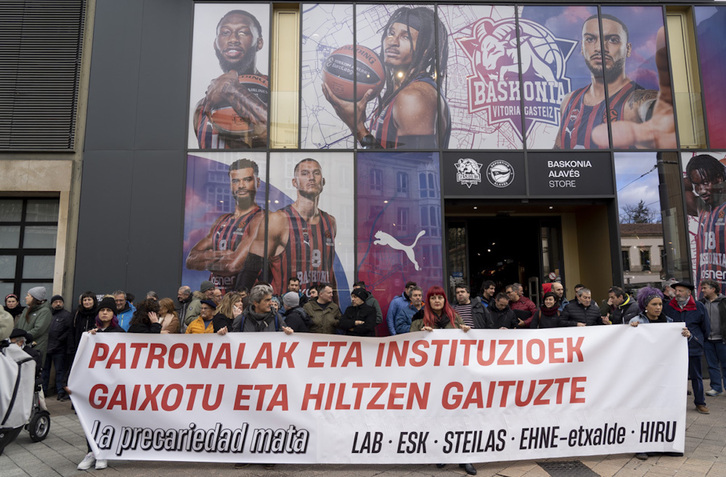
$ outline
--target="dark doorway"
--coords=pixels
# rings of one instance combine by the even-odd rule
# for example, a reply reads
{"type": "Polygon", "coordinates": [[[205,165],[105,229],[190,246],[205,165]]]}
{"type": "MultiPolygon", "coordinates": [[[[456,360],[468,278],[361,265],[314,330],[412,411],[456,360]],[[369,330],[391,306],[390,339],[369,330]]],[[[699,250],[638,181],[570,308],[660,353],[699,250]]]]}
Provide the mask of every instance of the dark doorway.
{"type": "Polygon", "coordinates": [[[484,281],[490,280],[495,282],[497,291],[503,291],[506,285],[517,282],[522,284],[526,295],[537,301],[540,285],[550,272],[556,269],[558,277],[561,271],[560,221],[557,217],[482,216],[480,217],[452,218],[448,219],[448,267],[451,283],[462,282],[471,286],[473,294],[478,294],[484,281]]]}

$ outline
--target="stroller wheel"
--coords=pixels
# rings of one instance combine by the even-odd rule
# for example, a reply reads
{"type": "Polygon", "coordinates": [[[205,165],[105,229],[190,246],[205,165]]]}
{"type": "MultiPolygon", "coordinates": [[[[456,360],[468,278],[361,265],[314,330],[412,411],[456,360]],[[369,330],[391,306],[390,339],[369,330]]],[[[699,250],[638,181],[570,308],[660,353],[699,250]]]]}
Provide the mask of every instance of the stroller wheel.
{"type": "Polygon", "coordinates": [[[44,440],[47,436],[49,432],[51,422],[49,413],[46,411],[40,411],[32,417],[28,425],[28,429],[32,442],[38,442],[44,440]]]}

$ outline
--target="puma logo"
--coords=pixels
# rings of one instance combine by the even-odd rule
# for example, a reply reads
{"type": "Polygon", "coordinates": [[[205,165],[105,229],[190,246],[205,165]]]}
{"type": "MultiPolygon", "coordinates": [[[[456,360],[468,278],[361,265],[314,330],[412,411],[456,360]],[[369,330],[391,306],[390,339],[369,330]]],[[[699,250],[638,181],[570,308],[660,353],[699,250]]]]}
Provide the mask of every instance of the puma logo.
{"type": "Polygon", "coordinates": [[[413,263],[415,270],[418,271],[421,269],[415,258],[414,248],[419,239],[426,233],[425,230],[420,231],[411,245],[405,245],[389,234],[382,231],[375,232],[375,238],[374,245],[390,246],[392,249],[397,250],[404,251],[409,260],[413,263]]]}

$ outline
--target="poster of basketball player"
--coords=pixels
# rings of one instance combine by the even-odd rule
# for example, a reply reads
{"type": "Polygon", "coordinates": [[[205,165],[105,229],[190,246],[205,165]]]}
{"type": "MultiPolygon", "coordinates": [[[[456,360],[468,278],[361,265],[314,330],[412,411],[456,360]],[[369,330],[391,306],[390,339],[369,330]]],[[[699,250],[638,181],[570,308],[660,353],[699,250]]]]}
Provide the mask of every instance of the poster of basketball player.
{"type": "Polygon", "coordinates": [[[726,23],[726,7],[709,5],[701,7],[694,7],[701,77],[708,132],[710,147],[714,149],[726,149],[726,97],[723,93],[723,81],[726,76],[726,31],[724,27],[726,23]]]}
{"type": "Polygon", "coordinates": [[[681,159],[683,170],[683,183],[689,234],[694,280],[696,284],[705,279],[715,280],[721,287],[720,292],[726,294],[726,152],[704,152],[694,153],[682,153],[681,159]]]}
{"type": "Polygon", "coordinates": [[[357,256],[358,280],[363,280],[380,303],[385,317],[388,304],[396,295],[400,295],[406,282],[414,281],[425,291],[432,285],[443,286],[442,237],[442,220],[439,161],[438,153],[407,152],[366,152],[357,154],[357,202],[357,256]]]}
{"type": "Polygon", "coordinates": [[[267,118],[269,95],[269,4],[232,3],[220,4],[196,3],[195,8],[191,81],[190,90],[190,118],[188,144],[189,149],[245,149],[267,147],[267,118]]]}
{"type": "Polygon", "coordinates": [[[333,107],[324,97],[322,87],[326,62],[333,61],[332,55],[336,52],[352,51],[354,32],[353,28],[354,8],[352,4],[321,4],[302,4],[302,31],[301,70],[302,78],[301,101],[301,147],[313,149],[353,149],[354,139],[349,128],[340,120],[333,107]]]}
{"type": "MultiPolygon", "coordinates": [[[[437,79],[445,76],[445,61],[439,61],[446,56],[446,36],[432,6],[372,5],[357,4],[355,8],[356,47],[346,43],[352,39],[353,16],[346,17],[348,10],[343,6],[338,7],[342,15],[326,24],[313,16],[313,6],[306,6],[303,21],[304,42],[312,41],[316,31],[324,31],[335,26],[334,42],[323,39],[325,58],[319,51],[312,55],[311,48],[303,47],[303,117],[312,117],[312,122],[303,124],[303,147],[343,147],[353,143],[363,149],[434,149],[448,144],[450,129],[448,106],[438,93],[437,79]],[[341,138],[341,124],[348,133],[341,138]],[[314,86],[307,88],[308,78],[313,80],[314,86]],[[331,123],[331,111],[337,119],[331,123]],[[323,97],[314,98],[313,93],[323,97]]],[[[322,15],[332,7],[319,5],[315,7],[322,15]]]]}
{"type": "Polygon", "coordinates": [[[591,72],[587,84],[572,84],[572,91],[564,97],[560,107],[561,123],[553,147],[557,149],[592,149],[613,147],[619,149],[676,148],[675,132],[669,70],[663,25],[663,12],[662,7],[603,7],[599,18],[594,15],[583,20],[579,42],[579,57],[591,72]],[[609,118],[612,136],[610,141],[605,117],[609,118]],[[606,114],[606,95],[609,99],[609,110],[606,114]]]}
{"type": "Polygon", "coordinates": [[[656,152],[627,152],[614,153],[614,159],[621,242],[621,249],[624,253],[623,264],[625,283],[637,287],[656,281],[660,278],[664,267],[661,257],[661,251],[666,249],[664,241],[659,191],[659,182],[656,152]]]}
{"type": "Polygon", "coordinates": [[[353,153],[341,152],[307,153],[274,153],[270,155],[269,215],[267,233],[261,228],[250,247],[243,280],[243,286],[250,286],[257,280],[265,280],[271,284],[276,293],[285,293],[289,279],[294,277],[299,279],[301,291],[308,294],[311,288],[321,285],[330,285],[334,291],[334,298],[344,309],[350,302],[350,290],[353,282],[354,264],[353,232],[354,228],[353,167],[353,153]]]}
{"type": "Polygon", "coordinates": [[[266,157],[264,153],[224,152],[199,152],[188,155],[183,249],[185,259],[182,272],[182,283],[197,291],[203,280],[210,280],[224,292],[238,288],[238,278],[243,269],[250,246],[259,229],[264,231],[265,216],[266,178],[266,157]]]}

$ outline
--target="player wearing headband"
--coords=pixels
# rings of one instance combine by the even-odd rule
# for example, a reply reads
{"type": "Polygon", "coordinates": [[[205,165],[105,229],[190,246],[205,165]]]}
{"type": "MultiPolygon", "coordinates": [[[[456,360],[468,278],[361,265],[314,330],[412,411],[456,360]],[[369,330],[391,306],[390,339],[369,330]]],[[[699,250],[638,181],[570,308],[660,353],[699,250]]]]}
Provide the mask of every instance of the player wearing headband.
{"type": "Polygon", "coordinates": [[[385,72],[385,88],[371,117],[369,128],[365,126],[366,105],[373,98],[373,90],[368,91],[358,103],[343,100],[337,97],[327,85],[323,84],[323,93],[338,115],[348,126],[363,148],[399,148],[430,149],[448,145],[451,129],[448,106],[444,98],[439,98],[436,79],[445,77],[448,57],[447,33],[443,23],[436,18],[433,10],[422,7],[402,7],[395,11],[384,28],[381,39],[381,50],[385,72]]]}

